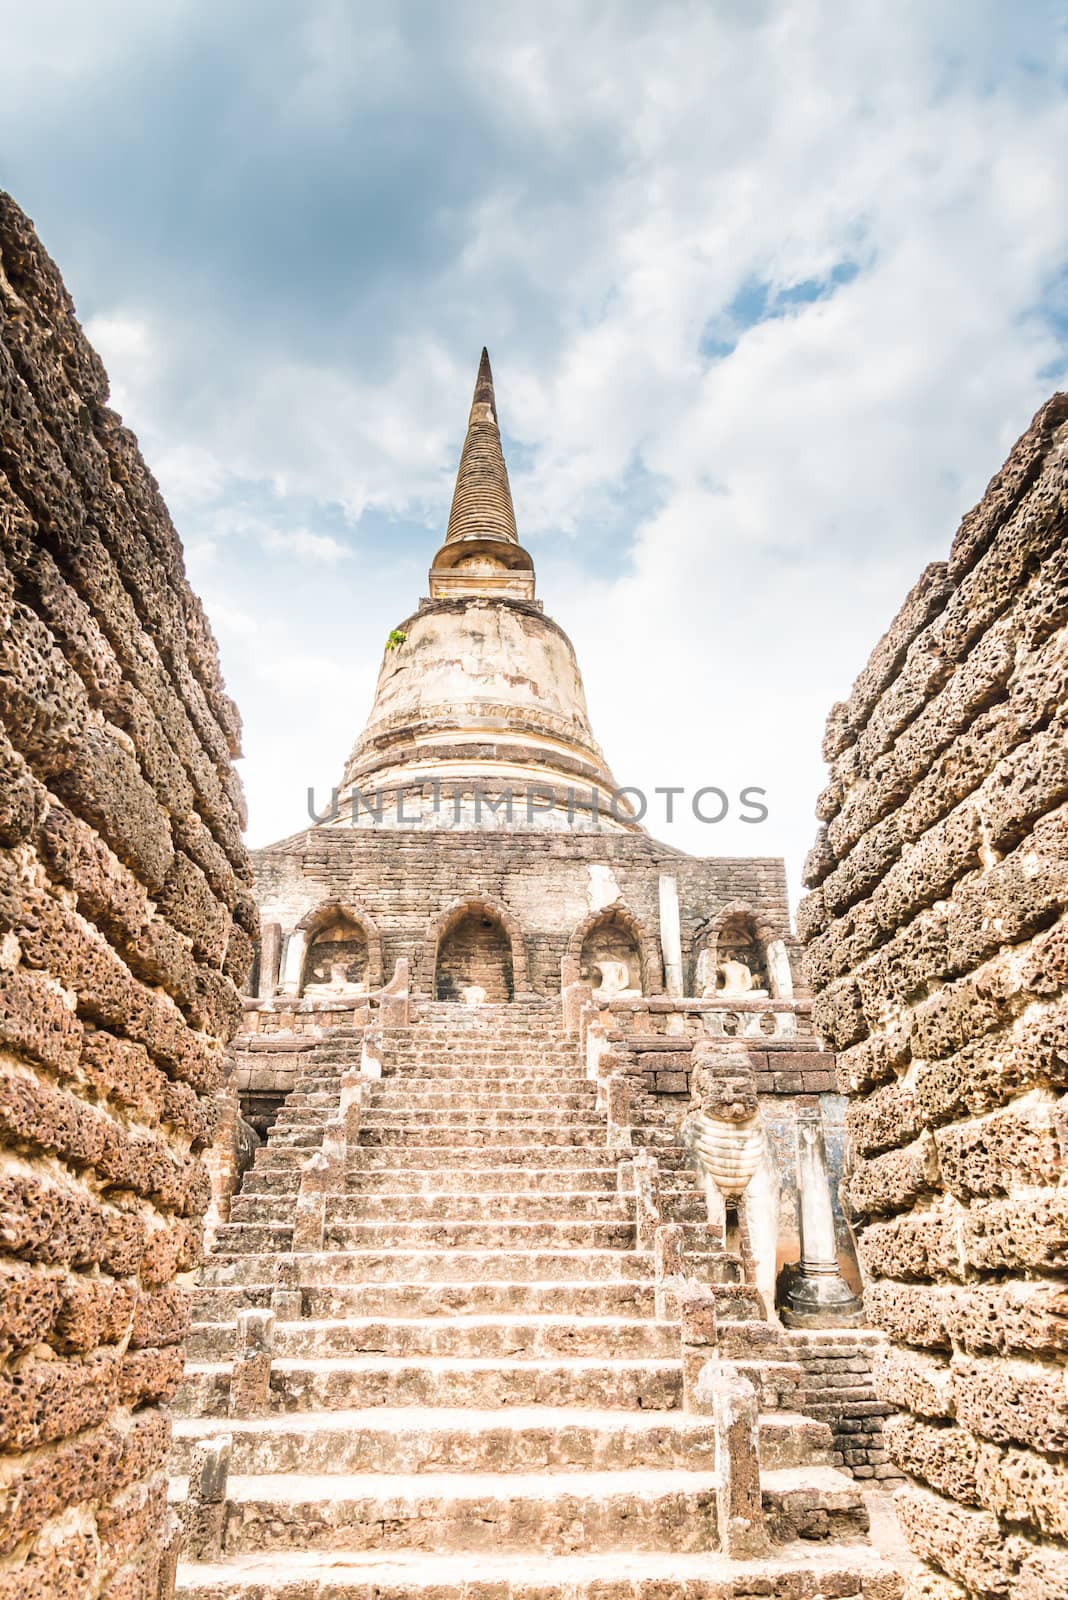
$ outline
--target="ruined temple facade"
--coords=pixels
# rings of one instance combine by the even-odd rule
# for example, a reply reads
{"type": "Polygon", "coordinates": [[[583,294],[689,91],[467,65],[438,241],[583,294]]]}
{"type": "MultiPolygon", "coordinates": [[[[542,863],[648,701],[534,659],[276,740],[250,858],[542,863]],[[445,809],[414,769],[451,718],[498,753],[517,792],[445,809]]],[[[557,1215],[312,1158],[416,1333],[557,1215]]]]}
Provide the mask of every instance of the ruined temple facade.
{"type": "Polygon", "coordinates": [[[21,211],[0,200],[0,1600],[505,1600],[634,1600],[636,1594],[897,1600],[901,1581],[864,1539],[869,1518],[857,1477],[888,1474],[867,1373],[874,1336],[857,1327],[857,1264],[831,1188],[842,1150],[841,1098],[795,977],[781,863],[696,861],[652,841],[620,798],[590,729],[571,645],[535,602],[533,568],[516,535],[487,358],[483,357],[451,515],[423,606],[391,635],[373,711],[340,785],[336,816],[251,862],[243,849],[238,722],[169,517],[132,437],[107,406],[107,381],[56,272],[21,211]]]}
{"type": "MultiPolygon", "coordinates": [[[[774,858],[694,858],[652,838],[626,802],[592,733],[574,648],[536,599],[533,561],[518,539],[488,356],[483,351],[446,532],[430,566],[427,598],[389,633],[371,712],[321,823],[251,855],[263,932],[232,1061],[241,1113],[263,1136],[308,1072],[309,1053],[338,1028],[357,1038],[376,1025],[388,986],[405,993],[420,1027],[484,1010],[489,1028],[503,1006],[559,1026],[577,992],[593,1007],[648,1139],[674,1143],[697,1102],[694,1048],[738,1044],[766,1138],[774,1182],[760,1192],[761,1279],[767,1307],[794,1325],[791,1358],[801,1364],[800,1405],[832,1427],[834,1463],[861,1478],[892,1479],[880,1436],[886,1405],[874,1398],[867,1371],[873,1337],[857,1329],[860,1270],[838,1194],[844,1151],[844,1098],[836,1089],[833,1058],[814,1035],[790,923],[784,865],[774,858]],[[807,1261],[801,1271],[806,1204],[810,1221],[807,1261]]],[[[213,1222],[227,1223],[224,1192],[213,1222]]]]}
{"type": "Polygon", "coordinates": [[[1068,958],[1068,396],[1057,395],[1040,411],[955,537],[947,561],[927,568],[843,702],[832,709],[824,742],[830,781],[818,804],[822,825],[805,871],[809,891],[799,910],[818,1028],[836,1050],[854,1158],[849,1187],[865,1272],[867,1311],[893,1342],[876,1371],[880,1397],[901,1410],[885,1430],[889,1455],[910,1478],[897,1503],[904,1530],[923,1564],[911,1591],[930,1600],[1057,1600],[1068,1593],[1068,958]]]}
{"type": "Polygon", "coordinates": [[[414,994],[445,1000],[477,985],[491,1002],[559,993],[562,960],[572,957],[595,989],[644,997],[693,995],[734,982],[772,998],[793,996],[796,972],[783,863],[771,858],[694,858],[650,838],[614,778],[591,730],[575,649],[535,596],[534,562],[518,540],[488,357],[483,351],[445,537],[430,566],[427,598],[389,634],[371,711],[322,823],[253,854],[264,933],[255,979],[256,996],[268,1004],[324,993],[331,979],[374,989],[406,958],[414,994]]]}

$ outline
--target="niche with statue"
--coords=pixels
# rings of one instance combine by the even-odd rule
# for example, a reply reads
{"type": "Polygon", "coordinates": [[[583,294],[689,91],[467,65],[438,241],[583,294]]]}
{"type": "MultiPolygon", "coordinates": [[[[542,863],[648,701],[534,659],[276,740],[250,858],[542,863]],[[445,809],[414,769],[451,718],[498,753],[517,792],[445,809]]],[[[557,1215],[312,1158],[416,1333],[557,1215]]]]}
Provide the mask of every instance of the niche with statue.
{"type": "Polygon", "coordinates": [[[758,999],[781,991],[769,974],[769,949],[767,941],[754,916],[746,907],[727,911],[719,923],[711,927],[697,956],[694,991],[704,999],[758,999]]]}
{"type": "Polygon", "coordinates": [[[590,985],[595,999],[639,997],[643,993],[639,938],[625,916],[617,911],[610,911],[589,929],[582,942],[580,958],[582,980],[590,985]]]}
{"type": "Polygon", "coordinates": [[[350,918],[340,915],[315,932],[306,955],[303,991],[305,995],[340,993],[364,990],[367,986],[368,964],[368,942],[363,929],[350,918]]]}

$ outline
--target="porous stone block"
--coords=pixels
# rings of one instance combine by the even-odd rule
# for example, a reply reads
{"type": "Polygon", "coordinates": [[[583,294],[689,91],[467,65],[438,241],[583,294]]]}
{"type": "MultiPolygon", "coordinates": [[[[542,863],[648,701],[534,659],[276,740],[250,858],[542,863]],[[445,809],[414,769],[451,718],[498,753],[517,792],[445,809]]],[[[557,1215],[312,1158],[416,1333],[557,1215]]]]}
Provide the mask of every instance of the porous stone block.
{"type": "Polygon", "coordinates": [[[1068,1201],[1065,1186],[1068,1068],[1068,941],[1066,937],[1068,752],[1064,723],[1068,614],[1068,398],[1058,395],[1041,411],[958,534],[949,566],[908,600],[861,675],[852,700],[831,710],[824,752],[832,767],[808,870],[814,888],[799,912],[819,1028],[839,1049],[838,1084],[852,1099],[846,1120],[854,1151],[850,1188],[869,1315],[893,1343],[875,1362],[876,1391],[904,1413],[886,1425],[889,1456],[917,1485],[900,1498],[902,1521],[927,1566],[909,1581],[914,1594],[955,1600],[1064,1593],[1068,1542],[1059,1506],[1068,1459],[1064,1356],[1068,1343],[1068,1201]]]}
{"type": "Polygon", "coordinates": [[[246,888],[237,927],[238,885],[250,883],[241,789],[231,763],[240,724],[223,688],[213,639],[185,578],[181,545],[134,440],[107,408],[107,377],[82,332],[59,274],[14,201],[0,193],[0,1042],[0,1448],[4,1480],[4,1594],[154,1599],[164,1576],[166,1409],[181,1379],[189,1304],[174,1279],[198,1264],[209,1183],[201,1153],[212,1144],[224,1048],[243,1014],[238,996],[258,923],[246,888]]]}

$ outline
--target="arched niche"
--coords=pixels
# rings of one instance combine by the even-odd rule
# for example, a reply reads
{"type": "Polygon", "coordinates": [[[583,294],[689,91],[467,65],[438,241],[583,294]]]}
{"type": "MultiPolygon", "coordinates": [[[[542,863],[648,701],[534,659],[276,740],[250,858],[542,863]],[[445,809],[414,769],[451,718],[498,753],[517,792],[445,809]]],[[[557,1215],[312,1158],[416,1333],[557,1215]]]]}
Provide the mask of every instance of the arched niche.
{"type": "Polygon", "coordinates": [[[569,941],[567,954],[572,961],[577,962],[581,980],[589,983],[595,995],[603,989],[606,995],[617,989],[623,978],[621,968],[626,967],[625,987],[628,991],[643,995],[658,993],[662,987],[659,956],[655,942],[630,910],[618,902],[590,914],[574,931],[569,941]]]}
{"type": "Polygon", "coordinates": [[[300,987],[301,994],[311,985],[317,988],[337,981],[371,990],[382,985],[382,957],[381,936],[373,919],[361,908],[341,902],[329,902],[306,915],[293,931],[303,936],[305,946],[300,987]]]}
{"type": "Polygon", "coordinates": [[[464,988],[476,986],[485,990],[486,1003],[506,1003],[528,987],[526,945],[516,921],[507,908],[483,896],[474,895],[453,903],[436,918],[428,931],[424,961],[423,986],[436,1000],[462,1000],[464,988]]]}
{"type": "Polygon", "coordinates": [[[750,991],[778,998],[790,997],[793,992],[788,956],[783,938],[769,921],[745,901],[733,901],[700,930],[695,941],[695,974],[694,991],[697,995],[743,993],[744,971],[750,974],[750,991]]]}

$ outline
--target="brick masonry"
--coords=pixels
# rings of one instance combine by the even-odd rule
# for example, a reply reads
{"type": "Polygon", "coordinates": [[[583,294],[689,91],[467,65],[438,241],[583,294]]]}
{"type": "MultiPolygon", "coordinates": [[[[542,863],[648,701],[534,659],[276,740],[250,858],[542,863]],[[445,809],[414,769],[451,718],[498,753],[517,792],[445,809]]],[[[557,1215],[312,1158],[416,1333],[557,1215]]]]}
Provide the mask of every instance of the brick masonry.
{"type": "Polygon", "coordinates": [[[223,689],[211,631],[185,577],[181,546],[133,437],[107,407],[107,376],[83,335],[58,272],[15,203],[0,193],[0,1453],[0,1597],[154,1599],[168,1568],[165,1465],[170,1427],[166,1403],[180,1378],[187,1309],[175,1277],[197,1265],[210,1183],[201,1154],[212,1138],[224,1043],[234,1031],[258,923],[241,836],[244,804],[230,758],[238,753],[239,719],[223,689]]]}
{"type": "Polygon", "coordinates": [[[831,1427],[833,1438],[832,1463],[856,1478],[872,1480],[881,1486],[896,1485],[902,1478],[901,1470],[889,1459],[884,1436],[884,1421],[896,1408],[879,1398],[873,1385],[873,1363],[885,1348],[885,1338],[880,1332],[855,1329],[829,1329],[816,1332],[791,1331],[788,1335],[792,1356],[801,1366],[805,1378],[797,1397],[798,1409],[831,1427]]]}
{"type": "MultiPolygon", "coordinates": [[[[560,963],[571,935],[592,913],[617,901],[627,908],[658,951],[659,929],[658,885],[660,872],[677,877],[687,992],[692,994],[693,972],[701,929],[732,902],[744,902],[762,915],[773,935],[792,947],[784,864],[775,858],[692,858],[641,834],[579,834],[330,827],[316,827],[253,854],[257,896],[265,923],[278,922],[287,936],[306,915],[325,903],[358,904],[374,919],[382,937],[385,974],[401,956],[412,960],[414,982],[428,996],[432,989],[427,947],[432,922],[460,898],[479,894],[505,910],[518,924],[525,947],[531,990],[546,995],[560,990],[560,963]]],[[[663,986],[660,972],[646,990],[657,993],[663,986]]]]}
{"type": "Polygon", "coordinates": [[[904,1409],[886,1429],[888,1454],[911,1478],[898,1503],[906,1535],[927,1566],[924,1595],[1051,1597],[1068,1594],[1068,1405],[1065,1398],[1068,1296],[1068,1187],[1065,1180],[1068,989],[1068,752],[1065,711],[1068,664],[1068,395],[1045,405],[954,539],[948,562],[927,568],[860,675],[847,702],[832,709],[824,745],[831,778],[817,808],[823,824],[805,870],[809,891],[799,913],[819,1030],[837,1051],[854,1155],[850,1189],[867,1273],[867,1310],[891,1338],[876,1375],[882,1399],[904,1409]]]}

